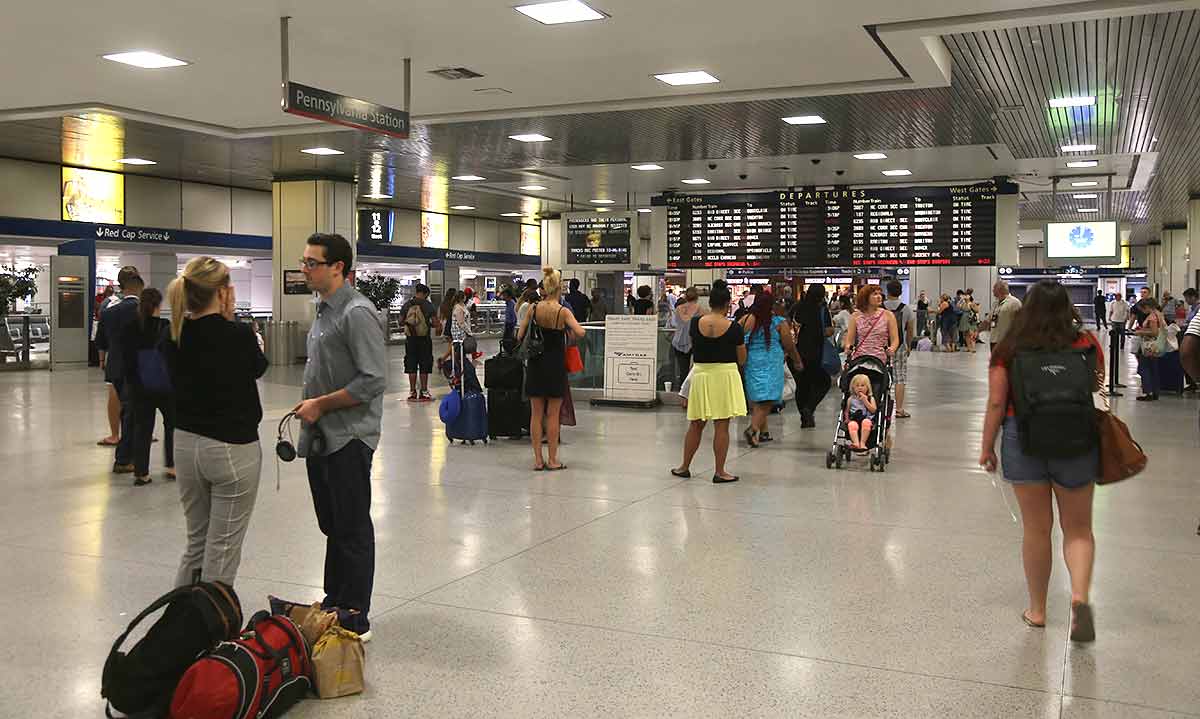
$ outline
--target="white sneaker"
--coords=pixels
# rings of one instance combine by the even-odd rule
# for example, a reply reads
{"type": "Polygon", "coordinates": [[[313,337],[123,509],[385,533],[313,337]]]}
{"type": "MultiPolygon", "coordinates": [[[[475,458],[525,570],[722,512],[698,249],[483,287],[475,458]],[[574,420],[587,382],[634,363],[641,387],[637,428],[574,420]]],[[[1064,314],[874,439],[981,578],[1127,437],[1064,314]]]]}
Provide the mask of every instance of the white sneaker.
{"type": "Polygon", "coordinates": [[[372,632],[373,631],[369,630],[359,635],[358,635],[360,640],[363,644],[370,643],[372,636],[372,632]]]}

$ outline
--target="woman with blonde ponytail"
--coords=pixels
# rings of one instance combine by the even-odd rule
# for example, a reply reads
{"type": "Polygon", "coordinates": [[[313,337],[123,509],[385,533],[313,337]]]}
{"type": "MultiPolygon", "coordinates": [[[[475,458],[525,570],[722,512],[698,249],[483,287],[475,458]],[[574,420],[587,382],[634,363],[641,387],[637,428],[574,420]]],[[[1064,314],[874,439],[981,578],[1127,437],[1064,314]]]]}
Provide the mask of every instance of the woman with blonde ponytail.
{"type": "Polygon", "coordinates": [[[171,340],[165,349],[176,394],[176,420],[175,455],[180,495],[187,523],[187,544],[175,583],[181,586],[193,582],[198,574],[202,581],[221,581],[232,586],[240,563],[241,547],[256,498],[262,461],[258,430],[262,412],[256,380],[264,374],[268,365],[251,326],[234,321],[235,293],[227,267],[211,257],[198,257],[189,262],[181,275],[168,286],[167,298],[171,311],[171,340]]]}

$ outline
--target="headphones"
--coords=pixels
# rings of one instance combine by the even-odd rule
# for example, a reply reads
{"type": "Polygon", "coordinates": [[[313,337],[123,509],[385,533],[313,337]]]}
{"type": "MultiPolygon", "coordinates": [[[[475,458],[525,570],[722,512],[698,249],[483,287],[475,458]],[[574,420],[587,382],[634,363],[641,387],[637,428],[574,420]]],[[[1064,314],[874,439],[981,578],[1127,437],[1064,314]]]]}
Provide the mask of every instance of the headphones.
{"type": "MultiPolygon", "coordinates": [[[[292,462],[297,458],[298,452],[292,440],[290,422],[297,414],[293,411],[286,414],[279,423],[277,431],[277,443],[275,449],[277,457],[284,462],[292,462]],[[285,427],[287,432],[287,439],[284,438],[285,427]]],[[[323,455],[325,451],[325,439],[317,427],[313,425],[309,443],[310,452],[317,455],[323,455]]]]}

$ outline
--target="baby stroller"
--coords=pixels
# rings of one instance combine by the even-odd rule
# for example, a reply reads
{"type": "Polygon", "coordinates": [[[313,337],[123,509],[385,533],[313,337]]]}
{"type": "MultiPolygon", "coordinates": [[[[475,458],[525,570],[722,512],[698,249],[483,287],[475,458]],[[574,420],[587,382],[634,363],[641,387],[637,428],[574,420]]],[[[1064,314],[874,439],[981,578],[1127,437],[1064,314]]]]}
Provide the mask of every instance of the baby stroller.
{"type": "Polygon", "coordinates": [[[851,382],[856,375],[866,375],[870,380],[878,404],[874,426],[864,441],[866,445],[870,471],[884,471],[890,460],[890,450],[888,446],[888,437],[893,418],[894,400],[891,394],[894,382],[892,366],[872,356],[863,356],[850,361],[839,382],[842,393],[842,399],[837,418],[834,443],[826,458],[826,468],[841,468],[850,462],[853,455],[846,418],[851,395],[851,382]]]}

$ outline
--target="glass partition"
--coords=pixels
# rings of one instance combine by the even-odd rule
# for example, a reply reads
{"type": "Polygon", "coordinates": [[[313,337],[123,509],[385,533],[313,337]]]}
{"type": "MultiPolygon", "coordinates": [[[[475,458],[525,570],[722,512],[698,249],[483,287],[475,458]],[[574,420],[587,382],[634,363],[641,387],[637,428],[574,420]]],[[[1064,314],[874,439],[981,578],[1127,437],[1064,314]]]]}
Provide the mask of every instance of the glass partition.
{"type": "MultiPolygon", "coordinates": [[[[604,386],[605,352],[605,329],[603,323],[583,323],[587,335],[578,343],[584,362],[584,368],[582,372],[569,375],[569,383],[572,388],[601,390],[604,386]]],[[[673,391],[677,390],[679,382],[671,341],[673,330],[661,326],[658,332],[656,374],[656,389],[663,391],[665,382],[671,382],[673,391]]]]}

